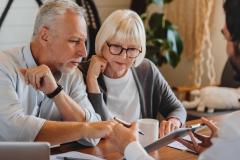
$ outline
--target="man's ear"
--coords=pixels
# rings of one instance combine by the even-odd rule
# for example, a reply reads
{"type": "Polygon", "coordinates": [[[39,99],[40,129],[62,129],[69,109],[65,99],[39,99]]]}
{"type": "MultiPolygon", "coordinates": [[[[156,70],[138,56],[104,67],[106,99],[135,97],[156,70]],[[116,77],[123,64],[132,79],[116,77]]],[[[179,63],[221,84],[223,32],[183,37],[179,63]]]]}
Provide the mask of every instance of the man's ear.
{"type": "Polygon", "coordinates": [[[39,34],[38,39],[40,43],[44,46],[46,45],[49,40],[49,29],[46,27],[42,27],[40,31],[39,30],[39,34]]]}

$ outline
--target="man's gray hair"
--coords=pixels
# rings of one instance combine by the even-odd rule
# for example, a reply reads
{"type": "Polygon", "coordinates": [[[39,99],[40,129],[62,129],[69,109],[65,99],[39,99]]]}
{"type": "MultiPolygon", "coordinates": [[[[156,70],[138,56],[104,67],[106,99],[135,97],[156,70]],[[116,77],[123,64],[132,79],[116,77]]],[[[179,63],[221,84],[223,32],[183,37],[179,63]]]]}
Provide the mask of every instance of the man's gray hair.
{"type": "MultiPolygon", "coordinates": [[[[62,15],[67,11],[71,11],[79,15],[80,16],[84,17],[84,11],[82,7],[81,7],[72,0],[46,0],[46,2],[40,8],[36,17],[33,33],[32,39],[34,39],[34,38],[42,27],[45,26],[49,28],[55,23],[57,16],[62,15]]],[[[57,27],[56,25],[55,27],[57,27]]]]}

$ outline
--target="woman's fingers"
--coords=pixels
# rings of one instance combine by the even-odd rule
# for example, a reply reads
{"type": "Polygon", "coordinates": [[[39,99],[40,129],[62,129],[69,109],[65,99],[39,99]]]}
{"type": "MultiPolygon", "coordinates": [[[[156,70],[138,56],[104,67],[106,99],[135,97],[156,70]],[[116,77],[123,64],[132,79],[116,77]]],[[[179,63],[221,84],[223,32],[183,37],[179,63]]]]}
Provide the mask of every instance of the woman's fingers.
{"type": "Polygon", "coordinates": [[[165,134],[165,130],[167,121],[165,120],[163,120],[160,125],[159,134],[160,134],[160,138],[164,136],[165,134]]]}

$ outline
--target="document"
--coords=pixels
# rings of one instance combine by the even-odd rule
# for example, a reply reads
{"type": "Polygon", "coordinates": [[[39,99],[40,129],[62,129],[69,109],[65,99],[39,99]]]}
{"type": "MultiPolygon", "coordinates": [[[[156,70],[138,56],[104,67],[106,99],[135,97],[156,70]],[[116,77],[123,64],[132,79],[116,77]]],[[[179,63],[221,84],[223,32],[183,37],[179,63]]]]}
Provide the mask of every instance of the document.
{"type": "Polygon", "coordinates": [[[69,152],[68,152],[60,154],[52,155],[50,156],[50,160],[104,160],[104,159],[88,154],[83,153],[76,151],[71,151],[69,152]]]}
{"type": "MultiPolygon", "coordinates": [[[[189,149],[177,141],[175,141],[171,143],[167,146],[169,147],[177,149],[184,151],[187,151],[195,153],[193,150],[189,149]]],[[[186,140],[191,140],[190,136],[188,135],[182,138],[186,140]]],[[[196,142],[199,143],[201,142],[199,140],[195,138],[196,142]]]]}

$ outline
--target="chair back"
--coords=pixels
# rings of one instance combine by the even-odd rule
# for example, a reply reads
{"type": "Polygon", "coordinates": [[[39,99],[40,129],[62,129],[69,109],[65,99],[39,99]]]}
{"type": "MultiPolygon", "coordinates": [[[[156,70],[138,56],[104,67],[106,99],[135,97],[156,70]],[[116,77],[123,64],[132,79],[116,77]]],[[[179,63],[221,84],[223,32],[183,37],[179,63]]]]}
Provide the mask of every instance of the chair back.
{"type": "Polygon", "coordinates": [[[76,2],[77,4],[85,9],[85,17],[88,28],[88,34],[87,45],[87,49],[89,54],[88,55],[88,60],[95,52],[95,41],[96,35],[99,29],[101,24],[99,14],[95,4],[93,0],[76,0],[76,2]]]}
{"type": "Polygon", "coordinates": [[[229,59],[228,59],[224,67],[221,78],[220,86],[223,87],[228,87],[235,88],[240,87],[240,81],[235,80],[237,79],[236,77],[236,73],[233,68],[231,64],[230,63],[229,59]]]}

